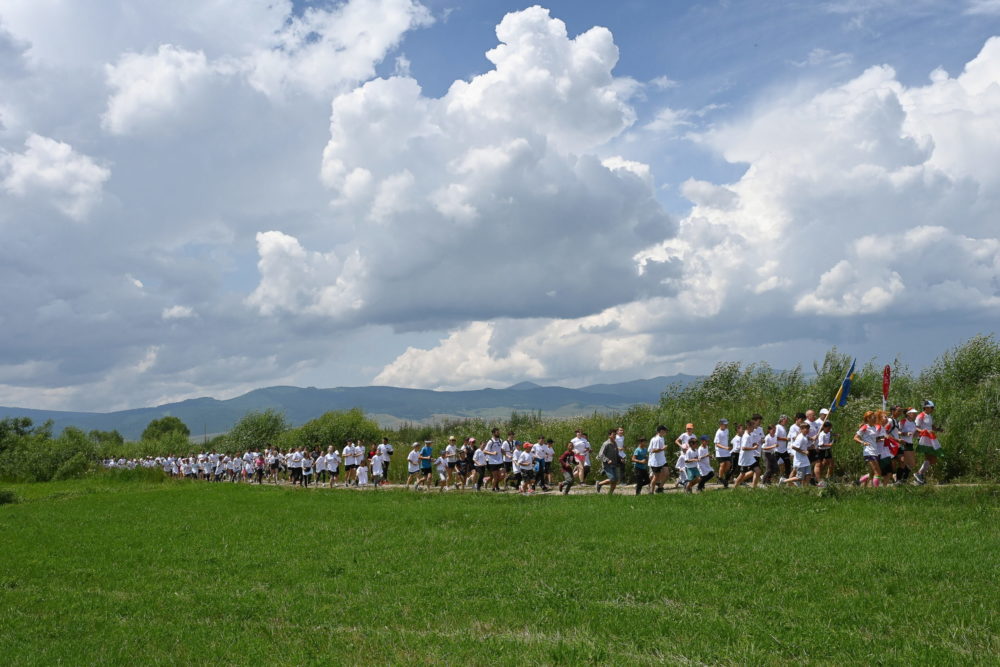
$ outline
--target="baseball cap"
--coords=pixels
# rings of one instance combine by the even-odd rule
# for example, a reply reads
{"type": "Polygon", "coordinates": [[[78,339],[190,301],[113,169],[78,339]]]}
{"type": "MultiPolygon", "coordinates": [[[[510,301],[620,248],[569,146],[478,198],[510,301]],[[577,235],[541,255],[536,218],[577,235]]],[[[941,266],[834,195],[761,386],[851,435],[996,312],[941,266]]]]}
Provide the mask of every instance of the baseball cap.
{"type": "Polygon", "coordinates": [[[469,438],[469,442],[472,443],[476,442],[476,439],[474,438],[469,438]]]}
{"type": "Polygon", "coordinates": [[[911,414],[920,412],[915,408],[912,408],[912,407],[907,409],[906,414],[911,414]]]}
{"type": "Polygon", "coordinates": [[[707,435],[701,435],[699,439],[701,440],[699,441],[706,441],[706,443],[709,439],[707,435]]]}
{"type": "Polygon", "coordinates": [[[427,439],[427,440],[424,441],[424,444],[432,444],[432,440],[427,439]]]}
{"type": "Polygon", "coordinates": [[[829,414],[829,410],[825,408],[824,408],[819,411],[820,416],[821,415],[824,415],[829,414]]]}
{"type": "Polygon", "coordinates": [[[926,408],[933,408],[935,407],[934,403],[930,400],[925,400],[923,403],[923,407],[926,408]]]}
{"type": "Polygon", "coordinates": [[[415,448],[420,446],[420,443],[418,442],[413,442],[411,446],[415,448]]]}
{"type": "Polygon", "coordinates": [[[728,419],[724,418],[723,418],[719,420],[719,423],[724,425],[728,425],[729,423],[728,419]]]}
{"type": "Polygon", "coordinates": [[[523,449],[528,450],[530,450],[533,446],[533,444],[529,442],[525,442],[523,445],[523,449]]]}

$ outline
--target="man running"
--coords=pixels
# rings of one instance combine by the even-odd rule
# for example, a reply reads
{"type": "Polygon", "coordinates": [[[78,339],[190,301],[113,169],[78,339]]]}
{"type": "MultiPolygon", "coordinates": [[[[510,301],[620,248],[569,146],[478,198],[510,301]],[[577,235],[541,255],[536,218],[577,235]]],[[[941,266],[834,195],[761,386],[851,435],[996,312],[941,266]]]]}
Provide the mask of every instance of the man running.
{"type": "Polygon", "coordinates": [[[916,451],[924,455],[924,461],[919,469],[913,476],[916,485],[924,485],[926,481],[926,476],[930,471],[932,466],[936,465],[938,458],[941,454],[941,447],[936,434],[941,430],[933,425],[933,415],[936,407],[931,400],[925,400],[923,404],[923,411],[916,416],[915,423],[916,431],[919,436],[919,440],[916,451]]]}

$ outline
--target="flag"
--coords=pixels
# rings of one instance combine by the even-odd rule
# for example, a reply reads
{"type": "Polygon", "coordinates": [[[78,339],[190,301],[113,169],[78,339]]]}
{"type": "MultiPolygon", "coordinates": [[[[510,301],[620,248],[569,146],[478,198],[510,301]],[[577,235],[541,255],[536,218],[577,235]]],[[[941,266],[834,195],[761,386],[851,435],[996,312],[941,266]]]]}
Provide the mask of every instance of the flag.
{"type": "Polygon", "coordinates": [[[852,363],[850,368],[830,407],[831,415],[838,405],[842,407],[846,405],[847,400],[852,382],[855,376],[855,370],[856,358],[852,363]]]}

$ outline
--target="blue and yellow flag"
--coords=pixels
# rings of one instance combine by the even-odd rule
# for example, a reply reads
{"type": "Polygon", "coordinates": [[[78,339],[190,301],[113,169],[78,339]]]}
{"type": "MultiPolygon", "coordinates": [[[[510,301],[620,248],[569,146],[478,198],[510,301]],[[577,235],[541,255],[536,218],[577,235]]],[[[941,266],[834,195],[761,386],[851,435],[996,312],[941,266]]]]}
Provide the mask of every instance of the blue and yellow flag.
{"type": "Polygon", "coordinates": [[[842,407],[846,405],[847,400],[852,382],[855,376],[855,370],[856,358],[852,363],[850,368],[829,409],[831,414],[838,405],[842,407]]]}

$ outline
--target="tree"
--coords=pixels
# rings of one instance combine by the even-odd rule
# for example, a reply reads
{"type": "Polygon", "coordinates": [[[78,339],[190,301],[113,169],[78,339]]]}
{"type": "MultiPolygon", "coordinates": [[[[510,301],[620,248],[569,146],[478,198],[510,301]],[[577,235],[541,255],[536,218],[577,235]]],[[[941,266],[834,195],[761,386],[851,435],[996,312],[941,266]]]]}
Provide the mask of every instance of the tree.
{"type": "Polygon", "coordinates": [[[381,437],[381,431],[377,423],[366,417],[361,409],[356,408],[348,411],[330,411],[308,422],[295,430],[295,436],[289,444],[324,449],[330,445],[339,449],[349,440],[361,440],[367,443],[375,442],[381,437]]]}
{"type": "Polygon", "coordinates": [[[235,450],[244,450],[259,451],[273,442],[290,427],[284,414],[271,409],[262,412],[254,411],[243,416],[230,431],[226,439],[228,448],[235,450]]]}
{"type": "Polygon", "coordinates": [[[152,420],[147,426],[140,438],[145,441],[157,440],[171,433],[180,433],[186,438],[190,436],[190,431],[186,424],[178,418],[174,416],[168,416],[152,420]]]}

